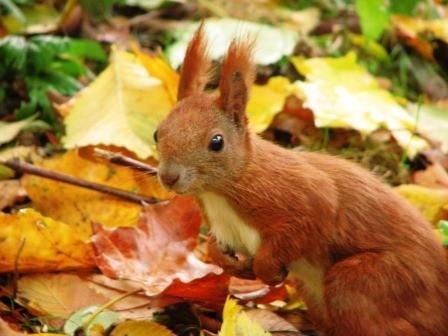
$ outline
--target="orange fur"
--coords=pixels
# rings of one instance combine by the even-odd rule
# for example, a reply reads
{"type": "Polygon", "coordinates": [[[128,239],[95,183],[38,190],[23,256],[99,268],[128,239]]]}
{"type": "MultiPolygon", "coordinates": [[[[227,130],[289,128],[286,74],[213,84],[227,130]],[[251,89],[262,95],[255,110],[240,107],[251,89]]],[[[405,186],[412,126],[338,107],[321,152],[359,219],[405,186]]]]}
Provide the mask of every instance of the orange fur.
{"type": "Polygon", "coordinates": [[[219,86],[220,88],[221,97],[228,97],[231,88],[232,78],[236,73],[240,73],[243,77],[244,84],[249,89],[255,79],[255,66],[252,60],[255,43],[253,40],[234,39],[231,43],[222,63],[219,86]]]}
{"type": "Polygon", "coordinates": [[[209,75],[211,67],[211,60],[208,55],[207,51],[208,47],[207,41],[205,37],[204,25],[202,22],[193,38],[190,42],[187,49],[181,71],[178,93],[178,100],[182,99],[196,92],[201,92],[205,87],[209,79],[209,75]]]}
{"type": "Polygon", "coordinates": [[[229,242],[210,239],[211,255],[227,270],[250,278],[253,274],[246,268],[251,265],[256,276],[269,284],[278,283],[285,266],[297,277],[311,316],[318,330],[329,336],[448,336],[448,266],[443,248],[436,238],[430,226],[418,211],[372,174],[355,164],[336,157],[314,153],[299,153],[279,147],[260,138],[251,132],[245,124],[235,124],[234,116],[225,108],[245,109],[240,104],[247,101],[249,86],[253,76],[250,58],[250,44],[233,43],[225,60],[220,86],[221,98],[217,100],[213,95],[198,91],[184,97],[160,125],[158,131],[160,159],[159,174],[179,175],[179,181],[171,188],[179,193],[191,193],[203,199],[205,193],[212,193],[226,200],[225,206],[235,212],[243,225],[249,225],[260,237],[260,243],[253,257],[242,264],[220,250],[229,242]],[[218,133],[224,138],[224,148],[217,152],[209,150],[209,142],[218,133]]]}

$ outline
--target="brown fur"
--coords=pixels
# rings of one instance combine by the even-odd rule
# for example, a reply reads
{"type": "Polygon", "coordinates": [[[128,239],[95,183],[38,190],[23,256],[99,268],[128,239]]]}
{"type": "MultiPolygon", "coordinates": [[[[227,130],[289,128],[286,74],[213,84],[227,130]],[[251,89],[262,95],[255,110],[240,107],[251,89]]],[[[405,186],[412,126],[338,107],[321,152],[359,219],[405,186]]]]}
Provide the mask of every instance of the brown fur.
{"type": "Polygon", "coordinates": [[[178,92],[178,101],[197,92],[203,91],[209,79],[209,75],[211,67],[211,60],[208,55],[207,51],[208,47],[204,31],[204,24],[201,23],[193,38],[189,43],[183,65],[181,70],[181,74],[178,92]]]}
{"type": "MultiPolygon", "coordinates": [[[[250,64],[250,46],[235,41],[225,59],[225,66],[220,84],[221,99],[209,94],[196,92],[184,98],[161,124],[158,131],[160,159],[160,174],[176,174],[181,177],[173,189],[178,192],[199,195],[205,191],[222,195],[237,213],[260,234],[261,243],[253,259],[253,270],[256,276],[270,284],[278,282],[282,269],[297,261],[306,260],[308,264],[323,271],[323,301],[319,301],[303,286],[304,296],[317,328],[326,335],[333,336],[439,336],[448,335],[448,268],[443,248],[420,213],[373,175],[355,164],[339,158],[315,153],[298,153],[279,147],[256,136],[241,121],[248,95],[249,79],[254,76],[243,71],[254,68],[250,64]],[[210,138],[217,133],[223,135],[225,145],[221,152],[213,152],[208,149],[210,138]],[[231,99],[235,99],[239,102],[233,105],[231,99]]],[[[233,258],[219,251],[219,245],[211,238],[212,253],[217,261],[227,269],[232,269],[233,258]]],[[[234,270],[251,275],[236,262],[234,270]]],[[[187,54],[186,59],[192,62],[193,54],[187,54]]]]}

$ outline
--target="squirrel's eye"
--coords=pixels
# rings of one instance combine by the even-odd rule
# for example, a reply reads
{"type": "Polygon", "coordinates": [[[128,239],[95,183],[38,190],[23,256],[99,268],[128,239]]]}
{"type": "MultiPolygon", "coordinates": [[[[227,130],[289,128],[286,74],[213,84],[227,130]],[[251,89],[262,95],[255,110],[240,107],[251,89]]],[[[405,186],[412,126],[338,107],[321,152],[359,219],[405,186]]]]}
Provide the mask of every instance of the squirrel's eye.
{"type": "Polygon", "coordinates": [[[224,140],[222,135],[218,134],[213,136],[209,144],[209,149],[213,151],[217,152],[222,150],[224,144],[224,140]]]}
{"type": "Polygon", "coordinates": [[[158,142],[157,131],[158,130],[156,130],[153,135],[153,138],[156,143],[158,142]]]}

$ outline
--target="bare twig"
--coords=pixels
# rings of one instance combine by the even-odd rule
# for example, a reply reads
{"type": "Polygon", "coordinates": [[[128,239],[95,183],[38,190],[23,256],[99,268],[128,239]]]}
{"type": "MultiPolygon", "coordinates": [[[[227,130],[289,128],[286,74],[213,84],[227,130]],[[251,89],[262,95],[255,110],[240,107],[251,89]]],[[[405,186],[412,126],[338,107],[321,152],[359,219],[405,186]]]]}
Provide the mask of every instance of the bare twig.
{"type": "Polygon", "coordinates": [[[134,159],[129,157],[122,154],[109,151],[97,148],[95,147],[94,152],[96,156],[103,158],[115,164],[125,166],[137,170],[144,172],[150,175],[156,175],[158,169],[145,163],[134,159]]]}
{"type": "Polygon", "coordinates": [[[122,198],[126,200],[140,204],[144,202],[149,204],[156,203],[158,200],[152,197],[150,197],[101,184],[80,179],[79,178],[64,174],[44,168],[20,161],[14,160],[12,161],[0,162],[2,164],[12,169],[17,172],[34,175],[61,182],[97,191],[122,198]]]}

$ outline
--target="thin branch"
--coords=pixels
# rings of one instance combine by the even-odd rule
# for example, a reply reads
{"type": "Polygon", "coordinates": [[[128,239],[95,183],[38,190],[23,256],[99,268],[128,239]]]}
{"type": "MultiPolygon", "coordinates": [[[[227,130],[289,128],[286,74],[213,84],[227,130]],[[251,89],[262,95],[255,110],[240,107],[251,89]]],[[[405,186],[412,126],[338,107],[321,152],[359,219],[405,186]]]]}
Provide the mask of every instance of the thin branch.
{"type": "Polygon", "coordinates": [[[13,161],[0,162],[0,164],[7,166],[17,172],[34,175],[61,182],[93,190],[125,199],[125,200],[140,204],[143,203],[153,204],[159,201],[155,198],[142,195],[105,185],[80,179],[79,178],[68,175],[30,164],[22,161],[12,160],[13,161]]]}
{"type": "Polygon", "coordinates": [[[122,154],[109,151],[97,148],[94,149],[94,154],[99,157],[103,158],[115,164],[124,166],[140,171],[144,172],[150,175],[157,175],[157,168],[140,161],[134,159],[129,157],[122,154]]]}

